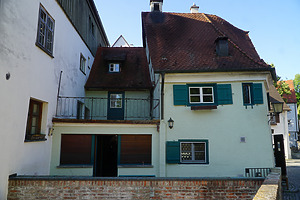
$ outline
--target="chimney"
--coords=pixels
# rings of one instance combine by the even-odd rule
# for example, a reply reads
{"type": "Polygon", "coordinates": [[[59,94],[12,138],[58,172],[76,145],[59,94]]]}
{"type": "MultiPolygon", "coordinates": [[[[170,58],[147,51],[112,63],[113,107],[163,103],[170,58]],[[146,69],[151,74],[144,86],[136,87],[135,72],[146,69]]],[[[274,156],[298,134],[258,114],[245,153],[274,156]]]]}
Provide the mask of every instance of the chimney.
{"type": "Polygon", "coordinates": [[[198,7],[195,3],[191,6],[190,11],[192,13],[199,13],[199,5],[198,7]]]}
{"type": "Polygon", "coordinates": [[[151,12],[162,12],[162,10],[163,0],[150,0],[150,8],[151,12]]]}
{"type": "Polygon", "coordinates": [[[222,37],[218,37],[215,42],[216,44],[216,52],[217,56],[224,57],[222,56],[227,56],[229,55],[228,44],[228,37],[224,36],[220,36],[222,37]]]}

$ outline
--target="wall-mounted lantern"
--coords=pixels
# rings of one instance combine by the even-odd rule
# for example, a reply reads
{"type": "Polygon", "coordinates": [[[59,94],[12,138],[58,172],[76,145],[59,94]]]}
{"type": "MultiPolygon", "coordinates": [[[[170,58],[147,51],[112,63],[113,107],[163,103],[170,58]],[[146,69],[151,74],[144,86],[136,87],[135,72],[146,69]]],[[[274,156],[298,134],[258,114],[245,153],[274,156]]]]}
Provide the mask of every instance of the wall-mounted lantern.
{"type": "Polygon", "coordinates": [[[282,113],[283,109],[283,102],[275,102],[271,103],[273,108],[273,112],[276,114],[282,113]]]}
{"type": "Polygon", "coordinates": [[[170,119],[168,121],[168,125],[170,129],[172,129],[174,125],[174,121],[170,116],[170,119]]]}

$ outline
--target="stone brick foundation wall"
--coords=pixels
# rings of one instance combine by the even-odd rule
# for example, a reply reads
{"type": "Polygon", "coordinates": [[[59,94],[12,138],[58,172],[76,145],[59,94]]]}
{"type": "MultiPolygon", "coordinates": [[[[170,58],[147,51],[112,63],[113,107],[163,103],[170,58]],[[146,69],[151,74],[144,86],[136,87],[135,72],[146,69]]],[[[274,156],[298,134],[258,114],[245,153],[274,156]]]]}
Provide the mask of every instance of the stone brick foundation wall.
{"type": "Polygon", "coordinates": [[[262,178],[248,178],[226,179],[219,178],[215,179],[207,178],[125,178],[98,178],[76,177],[18,177],[9,178],[8,200],[23,199],[109,199],[186,199],[184,198],[193,199],[252,199],[265,179],[262,178]]]}

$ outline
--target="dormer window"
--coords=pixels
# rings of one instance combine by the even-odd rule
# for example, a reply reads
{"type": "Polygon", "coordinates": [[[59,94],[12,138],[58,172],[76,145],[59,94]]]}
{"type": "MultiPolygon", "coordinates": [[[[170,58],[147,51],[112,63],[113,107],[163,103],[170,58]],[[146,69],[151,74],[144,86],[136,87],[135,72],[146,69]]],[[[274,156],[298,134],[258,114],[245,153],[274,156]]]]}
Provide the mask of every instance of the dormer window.
{"type": "Polygon", "coordinates": [[[229,55],[228,44],[228,37],[222,36],[224,37],[218,37],[215,42],[216,44],[216,52],[217,56],[224,57],[222,56],[227,56],[229,55]]]}
{"type": "Polygon", "coordinates": [[[154,11],[158,12],[162,12],[162,8],[163,0],[150,0],[150,9],[152,13],[154,11]]]}
{"type": "Polygon", "coordinates": [[[159,6],[159,4],[158,3],[154,3],[154,11],[160,11],[159,6]]]}
{"type": "Polygon", "coordinates": [[[120,64],[118,63],[110,63],[109,66],[109,72],[113,73],[117,73],[120,72],[120,64]]]}

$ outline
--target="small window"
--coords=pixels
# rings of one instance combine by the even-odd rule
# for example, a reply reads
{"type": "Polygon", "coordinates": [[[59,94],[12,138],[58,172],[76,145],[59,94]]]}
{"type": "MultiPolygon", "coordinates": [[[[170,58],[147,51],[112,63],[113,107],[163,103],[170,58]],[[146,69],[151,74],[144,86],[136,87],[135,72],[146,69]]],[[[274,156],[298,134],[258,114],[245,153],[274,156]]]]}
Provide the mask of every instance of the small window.
{"type": "Polygon", "coordinates": [[[92,135],[84,135],[66,134],[62,134],[61,139],[61,147],[60,164],[63,165],[87,165],[92,164],[92,135]]]}
{"type": "Polygon", "coordinates": [[[251,105],[252,103],[251,96],[252,84],[244,84],[242,85],[243,89],[243,95],[244,105],[251,105]]]}
{"type": "Polygon", "coordinates": [[[120,64],[118,63],[110,63],[109,66],[109,72],[120,72],[120,64]]]}
{"type": "Polygon", "coordinates": [[[208,103],[214,103],[213,87],[189,87],[189,98],[190,104],[208,103]]]}
{"type": "Polygon", "coordinates": [[[41,140],[45,139],[45,135],[42,135],[41,132],[42,113],[42,111],[43,103],[32,99],[30,99],[29,108],[28,114],[27,123],[26,133],[25,140],[41,140]]]}
{"type": "Polygon", "coordinates": [[[180,145],[180,157],[181,163],[207,163],[206,152],[206,142],[181,142],[180,145]]]}
{"type": "Polygon", "coordinates": [[[120,154],[120,163],[118,164],[133,164],[150,165],[151,163],[151,152],[152,146],[151,148],[152,142],[152,136],[150,135],[121,135],[120,138],[121,145],[120,154]]]}
{"type": "Polygon", "coordinates": [[[81,53],[80,58],[80,71],[84,73],[85,74],[86,59],[85,58],[81,53]]]}
{"type": "Polygon", "coordinates": [[[110,108],[122,108],[122,94],[110,94],[110,108]]]}
{"type": "Polygon", "coordinates": [[[263,95],[263,87],[261,83],[243,83],[242,85],[243,103],[245,106],[250,105],[260,104],[264,104],[263,95]]]}
{"type": "Polygon", "coordinates": [[[159,4],[158,3],[154,3],[154,11],[160,11],[159,6],[159,4]]]}
{"type": "Polygon", "coordinates": [[[48,54],[51,56],[52,56],[53,52],[53,47],[54,33],[54,29],[55,21],[54,20],[48,13],[42,5],[40,5],[39,15],[38,28],[36,45],[38,46],[48,54]]]}

